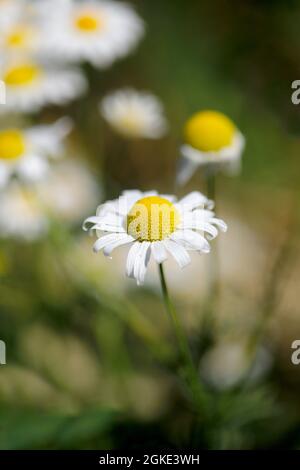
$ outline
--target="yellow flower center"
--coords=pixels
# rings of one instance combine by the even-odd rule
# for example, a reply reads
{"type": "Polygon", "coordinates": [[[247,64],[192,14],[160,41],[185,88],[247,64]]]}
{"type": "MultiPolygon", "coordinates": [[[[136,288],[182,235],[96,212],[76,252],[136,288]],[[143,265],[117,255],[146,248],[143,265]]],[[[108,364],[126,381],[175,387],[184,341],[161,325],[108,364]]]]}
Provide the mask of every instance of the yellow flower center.
{"type": "Polygon", "coordinates": [[[28,30],[24,27],[16,27],[15,29],[10,32],[6,39],[6,42],[7,46],[16,47],[24,47],[27,43],[30,35],[28,30]]]}
{"type": "Polygon", "coordinates": [[[223,114],[215,111],[203,111],[197,113],[187,121],[184,132],[186,142],[193,147],[203,152],[217,151],[227,146],[231,145],[236,130],[235,126],[231,120],[223,114]]]}
{"type": "Polygon", "coordinates": [[[116,125],[118,129],[123,135],[133,137],[138,137],[142,134],[143,124],[141,119],[137,112],[133,111],[128,111],[128,113],[120,118],[116,125]]]}
{"type": "Polygon", "coordinates": [[[4,79],[5,83],[10,86],[19,86],[31,84],[33,82],[37,79],[41,73],[41,70],[36,65],[30,64],[25,64],[23,65],[19,65],[10,69],[5,72],[4,79]]]}
{"type": "Polygon", "coordinates": [[[175,231],[180,219],[179,213],[173,204],[166,199],[158,196],[150,196],[141,199],[134,204],[127,216],[127,233],[132,236],[140,242],[145,241],[153,242],[162,240],[170,235],[175,231]]]}
{"type": "Polygon", "coordinates": [[[9,129],[11,130],[0,131],[0,159],[9,160],[17,159],[24,153],[25,149],[25,140],[23,135],[19,130],[9,129]]]}
{"type": "Polygon", "coordinates": [[[90,14],[85,14],[78,17],[75,22],[76,27],[80,30],[80,31],[89,33],[90,32],[94,32],[98,30],[102,27],[103,23],[100,17],[96,17],[90,14]]]}

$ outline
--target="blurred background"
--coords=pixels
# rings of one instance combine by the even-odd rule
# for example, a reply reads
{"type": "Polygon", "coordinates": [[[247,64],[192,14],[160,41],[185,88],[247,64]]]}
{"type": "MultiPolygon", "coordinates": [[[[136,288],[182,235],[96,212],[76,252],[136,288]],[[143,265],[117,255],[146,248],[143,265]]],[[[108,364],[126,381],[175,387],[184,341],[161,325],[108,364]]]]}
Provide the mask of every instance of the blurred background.
{"type": "MultiPolygon", "coordinates": [[[[64,106],[46,106],[39,112],[21,118],[31,125],[51,122],[64,115],[73,119],[73,130],[66,142],[66,158],[57,164],[57,171],[42,189],[44,200],[56,206],[47,234],[37,239],[3,235],[0,244],[0,339],[6,342],[6,365],[0,365],[0,449],[85,449],[189,447],[215,449],[300,448],[300,366],[291,364],[292,342],[300,337],[300,314],[297,294],[300,271],[299,220],[300,124],[300,107],[291,103],[292,81],[300,78],[299,3],[292,0],[256,1],[230,1],[130,0],[145,24],[145,36],[133,53],[103,71],[82,63],[81,68],[89,83],[89,92],[64,106]],[[191,114],[202,109],[216,109],[231,117],[246,138],[241,174],[234,177],[219,173],[216,179],[216,212],[229,226],[228,232],[211,245],[218,253],[220,264],[219,294],[212,298],[209,292],[209,257],[194,257],[191,265],[181,272],[170,260],[165,265],[171,294],[188,335],[200,377],[213,401],[213,408],[195,413],[184,384],[177,375],[178,353],[172,330],[163,306],[156,265],[150,266],[145,286],[139,287],[124,276],[127,248],[117,250],[111,260],[92,252],[93,239],[81,230],[83,220],[94,213],[98,204],[128,188],[174,192],[174,181],[184,124],[191,114]],[[97,103],[108,93],[125,86],[152,92],[162,101],[170,131],[160,140],[126,140],[115,133],[99,114],[97,103]]],[[[195,190],[208,191],[200,168],[179,195],[195,190]]],[[[1,125],[20,123],[20,115],[0,117],[1,125]]]]}

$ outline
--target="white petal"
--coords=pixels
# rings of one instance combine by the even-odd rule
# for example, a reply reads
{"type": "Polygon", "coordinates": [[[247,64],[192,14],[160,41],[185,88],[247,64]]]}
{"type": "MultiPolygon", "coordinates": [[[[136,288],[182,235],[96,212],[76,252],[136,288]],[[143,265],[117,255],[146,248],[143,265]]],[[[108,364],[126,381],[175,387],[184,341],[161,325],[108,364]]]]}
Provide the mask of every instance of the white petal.
{"type": "Polygon", "coordinates": [[[217,226],[221,231],[226,232],[228,227],[227,226],[227,225],[223,220],[215,218],[211,218],[209,222],[217,226]]]}
{"type": "Polygon", "coordinates": [[[114,249],[120,246],[130,243],[134,241],[134,239],[132,236],[125,234],[117,240],[114,241],[105,246],[103,250],[104,255],[109,257],[114,249]]]}
{"type": "Polygon", "coordinates": [[[194,191],[189,194],[180,200],[178,204],[179,208],[181,206],[185,210],[192,210],[200,207],[204,207],[206,204],[208,200],[206,196],[205,196],[201,193],[197,191],[194,191]]]}
{"type": "Polygon", "coordinates": [[[137,284],[140,285],[144,283],[144,281],[147,269],[148,264],[150,260],[150,242],[141,242],[136,255],[134,262],[133,275],[136,280],[137,280],[137,284]]]}
{"type": "Polygon", "coordinates": [[[185,185],[194,174],[198,166],[198,164],[182,155],[177,168],[176,177],[176,181],[179,186],[181,186],[185,185]]]}
{"type": "Polygon", "coordinates": [[[183,245],[188,249],[195,250],[205,253],[210,253],[210,245],[204,237],[198,233],[192,230],[187,229],[185,230],[178,230],[173,233],[170,238],[183,245]]]}
{"type": "Polygon", "coordinates": [[[126,264],[126,275],[129,277],[133,277],[134,262],[135,262],[136,255],[139,249],[140,242],[136,241],[131,247],[128,254],[126,264]]]}
{"type": "Polygon", "coordinates": [[[164,244],[167,249],[174,258],[181,268],[182,268],[188,265],[191,261],[191,259],[186,249],[185,248],[174,241],[167,239],[165,241],[164,239],[164,244]]]}
{"type": "MultiPolygon", "coordinates": [[[[87,231],[90,230],[90,227],[87,226],[90,224],[92,224],[93,225],[98,223],[100,219],[100,218],[96,216],[93,216],[86,219],[83,224],[83,230],[87,231]]],[[[92,227],[92,229],[94,228],[96,227],[92,227]]]]}
{"type": "Polygon", "coordinates": [[[113,242],[118,240],[125,235],[121,234],[117,234],[113,233],[113,234],[104,235],[104,236],[98,239],[95,243],[93,247],[94,252],[98,252],[106,246],[113,242]]]}
{"type": "Polygon", "coordinates": [[[155,260],[158,264],[160,264],[166,260],[168,256],[164,245],[163,242],[159,241],[151,243],[151,247],[152,253],[155,260]]]}

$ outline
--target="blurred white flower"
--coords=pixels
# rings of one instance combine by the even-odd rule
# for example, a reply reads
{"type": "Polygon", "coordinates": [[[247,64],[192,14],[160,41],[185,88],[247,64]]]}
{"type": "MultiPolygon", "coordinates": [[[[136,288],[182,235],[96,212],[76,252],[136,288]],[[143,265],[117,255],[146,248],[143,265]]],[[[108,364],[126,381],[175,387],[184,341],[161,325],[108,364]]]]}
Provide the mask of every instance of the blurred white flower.
{"type": "Polygon", "coordinates": [[[46,234],[48,227],[48,220],[40,204],[35,191],[21,185],[15,181],[9,185],[5,192],[0,193],[0,236],[21,239],[28,241],[32,241],[37,239],[46,234]]]}
{"type": "Polygon", "coordinates": [[[85,1],[61,0],[54,0],[45,2],[41,1],[40,9],[44,14],[45,45],[47,52],[57,60],[76,62],[86,61],[100,68],[109,66],[117,59],[127,55],[137,44],[144,32],[144,24],[130,5],[114,1],[101,1],[89,0],[85,1]]]}
{"type": "Polygon", "coordinates": [[[34,13],[34,4],[29,3],[27,0],[9,1],[0,2],[0,28],[1,32],[0,37],[0,47],[1,55],[6,55],[36,53],[40,50],[41,44],[41,36],[42,32],[38,25],[34,13]]]}
{"type": "Polygon", "coordinates": [[[85,91],[87,87],[87,83],[80,70],[48,67],[31,59],[30,60],[24,59],[13,60],[8,63],[3,63],[0,68],[0,78],[6,85],[6,104],[0,108],[0,113],[13,112],[35,112],[47,104],[58,105],[63,105],[74,99],[85,91]]]}
{"type": "Polygon", "coordinates": [[[53,217],[61,219],[65,222],[75,223],[81,221],[102,197],[102,191],[91,172],[83,163],[66,160],[52,168],[50,176],[46,181],[41,183],[37,188],[40,200],[45,208],[53,217]]]}
{"type": "Polygon", "coordinates": [[[213,239],[218,235],[218,228],[224,231],[228,228],[222,220],[215,218],[215,214],[209,210],[202,208],[211,206],[211,202],[205,196],[198,192],[191,193],[176,203],[176,197],[169,195],[159,195],[156,191],[152,191],[144,193],[137,190],[123,192],[119,198],[99,206],[96,216],[88,218],[84,224],[84,229],[96,230],[98,239],[94,245],[94,252],[103,251],[104,255],[110,257],[114,249],[120,246],[132,244],[127,259],[126,272],[128,277],[136,278],[138,284],[143,284],[151,255],[158,264],[163,263],[168,257],[168,253],[172,255],[181,268],[187,266],[191,260],[188,251],[192,250],[201,253],[206,253],[210,252],[210,246],[206,238],[213,239]],[[201,230],[207,237],[200,233],[201,230]]]}
{"type": "Polygon", "coordinates": [[[228,172],[234,174],[238,172],[240,168],[241,157],[245,144],[245,139],[229,118],[220,112],[207,110],[199,112],[192,116],[186,123],[184,132],[185,136],[185,143],[181,148],[181,159],[177,175],[177,180],[179,184],[183,185],[191,178],[197,168],[204,165],[214,166],[214,168],[220,168],[224,167],[228,172]]]}
{"type": "Polygon", "coordinates": [[[227,340],[220,343],[208,351],[202,359],[200,366],[200,373],[207,382],[216,389],[223,390],[236,386],[244,379],[254,382],[262,378],[270,368],[272,364],[272,358],[269,351],[264,348],[259,348],[255,354],[251,353],[245,342],[241,341],[240,342],[227,340]]]}
{"type": "Polygon", "coordinates": [[[100,104],[100,111],[106,120],[117,132],[126,137],[131,138],[144,138],[157,139],[163,136],[167,130],[167,122],[163,112],[163,107],[159,100],[152,94],[144,92],[140,92],[130,89],[124,89],[112,93],[106,96],[100,104]]]}
{"type": "Polygon", "coordinates": [[[37,181],[45,177],[49,170],[48,157],[59,157],[63,150],[62,141],[71,129],[72,125],[70,119],[66,118],[62,118],[52,125],[43,125],[37,126],[23,130],[15,128],[0,130],[0,189],[4,187],[9,181],[11,177],[16,176],[20,179],[26,181],[37,181]]]}

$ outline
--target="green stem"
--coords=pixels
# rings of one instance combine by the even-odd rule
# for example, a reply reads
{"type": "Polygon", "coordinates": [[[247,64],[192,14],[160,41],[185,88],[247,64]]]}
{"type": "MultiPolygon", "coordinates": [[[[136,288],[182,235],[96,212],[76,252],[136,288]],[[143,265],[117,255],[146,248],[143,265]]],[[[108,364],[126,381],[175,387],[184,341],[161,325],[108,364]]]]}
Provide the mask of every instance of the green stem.
{"type": "Polygon", "coordinates": [[[197,405],[198,410],[207,411],[207,406],[208,396],[202,386],[199,379],[199,375],[195,367],[189,347],[187,339],[178,319],[176,311],[172,303],[170,298],[166,281],[162,264],[159,264],[159,271],[163,297],[166,309],[173,325],[178,343],[180,354],[185,366],[186,376],[185,378],[189,386],[190,386],[194,401],[197,405]]]}

